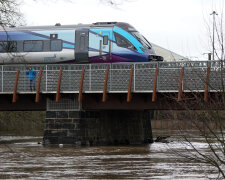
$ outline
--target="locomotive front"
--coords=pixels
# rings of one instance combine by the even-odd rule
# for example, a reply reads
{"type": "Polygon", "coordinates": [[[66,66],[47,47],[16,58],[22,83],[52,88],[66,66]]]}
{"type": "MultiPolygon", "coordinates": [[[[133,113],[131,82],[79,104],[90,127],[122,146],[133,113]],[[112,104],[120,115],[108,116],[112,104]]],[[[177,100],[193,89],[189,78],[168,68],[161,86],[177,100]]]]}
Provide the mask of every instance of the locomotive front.
{"type": "Polygon", "coordinates": [[[134,54],[138,53],[139,58],[146,62],[151,61],[163,61],[163,57],[156,54],[150,42],[133,27],[130,25],[126,23],[116,23],[116,24],[113,31],[114,31],[114,33],[117,44],[124,46],[124,41],[121,40],[123,36],[128,42],[125,43],[130,44],[126,46],[128,49],[133,50],[134,54]]]}

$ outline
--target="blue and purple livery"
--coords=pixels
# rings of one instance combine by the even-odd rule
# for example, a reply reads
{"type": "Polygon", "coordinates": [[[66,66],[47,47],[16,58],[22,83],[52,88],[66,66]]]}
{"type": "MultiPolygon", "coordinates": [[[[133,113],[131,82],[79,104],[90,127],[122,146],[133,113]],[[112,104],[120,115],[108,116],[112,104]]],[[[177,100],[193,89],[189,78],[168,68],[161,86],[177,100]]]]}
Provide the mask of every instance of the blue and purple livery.
{"type": "Polygon", "coordinates": [[[138,62],[161,61],[164,59],[160,56],[156,55],[150,43],[137,31],[133,27],[126,23],[114,22],[100,22],[87,25],[80,24],[76,25],[67,25],[61,26],[59,23],[54,26],[42,26],[20,27],[9,27],[0,29],[0,64],[21,63],[78,63],[104,63],[127,62],[138,62]]]}

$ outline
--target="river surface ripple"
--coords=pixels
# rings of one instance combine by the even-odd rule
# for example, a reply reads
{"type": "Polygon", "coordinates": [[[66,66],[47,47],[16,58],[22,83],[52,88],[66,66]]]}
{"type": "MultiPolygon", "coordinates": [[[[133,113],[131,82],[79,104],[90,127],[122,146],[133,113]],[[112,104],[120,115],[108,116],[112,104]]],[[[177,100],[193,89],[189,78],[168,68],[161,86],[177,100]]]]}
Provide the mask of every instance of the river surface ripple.
{"type": "MultiPolygon", "coordinates": [[[[33,136],[31,141],[27,140],[30,138],[25,137],[26,141],[21,143],[1,144],[0,147],[0,179],[201,179],[216,178],[216,172],[206,165],[192,162],[187,162],[181,157],[177,156],[174,152],[178,150],[181,152],[185,153],[185,146],[180,142],[174,140],[168,144],[164,143],[154,143],[149,145],[139,146],[121,146],[77,147],[45,147],[38,143],[33,136]]],[[[192,141],[195,145],[195,146],[203,150],[207,145],[197,139],[192,141]]],[[[7,139],[7,137],[2,137],[3,139],[7,139]]]]}

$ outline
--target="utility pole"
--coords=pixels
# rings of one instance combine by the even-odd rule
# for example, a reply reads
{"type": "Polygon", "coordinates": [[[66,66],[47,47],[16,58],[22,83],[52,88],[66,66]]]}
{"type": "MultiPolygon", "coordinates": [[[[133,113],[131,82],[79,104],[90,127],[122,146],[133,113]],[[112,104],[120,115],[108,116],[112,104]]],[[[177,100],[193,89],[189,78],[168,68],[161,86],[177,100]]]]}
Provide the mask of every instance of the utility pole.
{"type": "Polygon", "coordinates": [[[215,60],[215,36],[214,38],[215,34],[215,15],[219,15],[215,12],[217,11],[213,11],[210,15],[213,15],[213,43],[212,41],[213,47],[213,56],[212,60],[215,60]]]}

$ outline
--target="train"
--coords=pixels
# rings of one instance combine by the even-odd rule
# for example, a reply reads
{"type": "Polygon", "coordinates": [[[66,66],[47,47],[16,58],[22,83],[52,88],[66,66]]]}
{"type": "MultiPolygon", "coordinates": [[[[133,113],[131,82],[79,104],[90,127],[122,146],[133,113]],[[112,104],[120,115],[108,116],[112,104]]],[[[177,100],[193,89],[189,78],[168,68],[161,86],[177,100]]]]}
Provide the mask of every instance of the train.
{"type": "Polygon", "coordinates": [[[1,27],[0,32],[0,64],[39,64],[46,63],[44,64],[55,63],[77,63],[81,64],[86,63],[109,63],[134,62],[163,61],[163,57],[156,54],[150,42],[132,26],[127,23],[119,22],[98,22],[91,24],[65,25],[58,23],[52,26],[32,26],[10,27],[1,27]]]}

